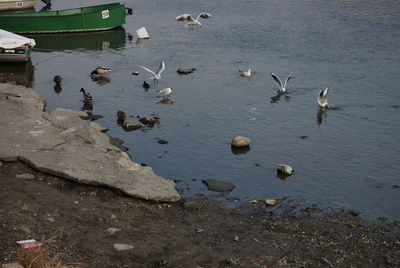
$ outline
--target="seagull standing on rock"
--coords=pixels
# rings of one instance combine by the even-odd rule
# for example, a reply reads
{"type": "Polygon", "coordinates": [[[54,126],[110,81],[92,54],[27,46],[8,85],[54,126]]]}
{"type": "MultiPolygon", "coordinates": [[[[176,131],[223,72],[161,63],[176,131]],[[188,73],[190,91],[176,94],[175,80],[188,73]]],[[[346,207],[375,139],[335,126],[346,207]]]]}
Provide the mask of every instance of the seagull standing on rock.
{"type": "Polygon", "coordinates": [[[272,73],[271,74],[271,75],[275,81],[279,84],[280,88],[278,89],[278,93],[281,94],[287,93],[286,92],[286,85],[287,83],[291,78],[293,76],[289,75],[284,83],[282,83],[282,82],[278,76],[276,74],[272,73]]]}
{"type": "Polygon", "coordinates": [[[169,96],[173,91],[175,89],[171,88],[165,88],[156,92],[161,93],[159,94],[163,95],[163,97],[164,99],[169,97],[169,96]]]}
{"type": "Polygon", "coordinates": [[[151,79],[155,80],[153,81],[155,82],[161,79],[161,73],[164,71],[165,67],[165,63],[163,60],[160,64],[160,65],[156,73],[151,70],[148,68],[141,65],[140,66],[140,67],[154,75],[154,76],[149,79],[151,79]]]}
{"type": "Polygon", "coordinates": [[[198,25],[201,27],[202,25],[199,21],[200,18],[206,19],[212,17],[212,15],[208,13],[204,12],[203,12],[198,15],[197,19],[194,19],[191,14],[183,14],[175,17],[175,20],[179,21],[183,21],[186,20],[187,24],[192,30],[193,26],[198,25]]]}

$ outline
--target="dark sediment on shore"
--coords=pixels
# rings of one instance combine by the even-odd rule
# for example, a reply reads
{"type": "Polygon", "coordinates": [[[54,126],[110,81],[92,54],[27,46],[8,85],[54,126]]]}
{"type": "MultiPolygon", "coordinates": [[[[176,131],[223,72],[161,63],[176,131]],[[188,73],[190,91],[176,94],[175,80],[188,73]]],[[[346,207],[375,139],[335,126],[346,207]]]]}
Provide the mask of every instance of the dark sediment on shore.
{"type": "Polygon", "coordinates": [[[312,267],[398,267],[400,263],[400,234],[399,222],[378,221],[374,222],[362,219],[353,211],[333,210],[315,213],[319,210],[315,207],[300,211],[288,206],[279,213],[271,213],[263,202],[252,203],[239,208],[225,208],[217,201],[204,197],[186,200],[176,203],[157,203],[135,199],[115,190],[103,187],[83,185],[38,172],[19,162],[2,162],[0,169],[0,223],[1,227],[0,238],[0,263],[11,262],[15,256],[9,257],[10,253],[17,248],[16,241],[33,238],[39,241],[55,237],[60,260],[64,264],[81,262],[86,267],[274,267],[278,266],[291,267],[305,266],[312,267]],[[114,244],[126,244],[130,246],[129,250],[118,251],[114,248],[114,244]],[[18,176],[23,174],[29,174],[34,176],[18,176]]]}

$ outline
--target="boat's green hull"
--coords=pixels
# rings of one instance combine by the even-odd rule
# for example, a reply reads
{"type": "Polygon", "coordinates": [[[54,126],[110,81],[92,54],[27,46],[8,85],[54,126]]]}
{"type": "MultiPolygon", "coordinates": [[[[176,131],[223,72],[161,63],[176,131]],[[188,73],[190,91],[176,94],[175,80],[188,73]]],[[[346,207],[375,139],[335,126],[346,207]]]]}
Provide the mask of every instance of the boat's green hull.
{"type": "Polygon", "coordinates": [[[0,15],[0,24],[2,29],[12,32],[19,33],[42,33],[65,32],[74,32],[95,31],[111,29],[119,26],[125,23],[125,17],[126,13],[125,6],[117,3],[73,9],[55,11],[31,13],[9,14],[4,14],[0,15]]]}

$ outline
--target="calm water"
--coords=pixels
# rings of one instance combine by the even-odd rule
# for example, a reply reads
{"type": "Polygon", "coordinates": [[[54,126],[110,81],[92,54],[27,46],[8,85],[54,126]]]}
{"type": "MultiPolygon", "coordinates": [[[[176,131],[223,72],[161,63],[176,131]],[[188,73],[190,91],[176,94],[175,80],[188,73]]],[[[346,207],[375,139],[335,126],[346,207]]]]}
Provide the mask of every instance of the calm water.
{"type": "MultiPolygon", "coordinates": [[[[37,48],[32,55],[34,70],[33,86],[47,101],[49,111],[61,107],[81,110],[83,103],[79,90],[82,86],[94,95],[93,112],[105,116],[97,122],[110,129],[108,134],[121,138],[130,149],[133,161],[150,165],[156,173],[167,178],[182,180],[176,185],[185,197],[197,194],[220,195],[208,191],[202,183],[201,179],[215,179],[235,183],[236,189],[224,198],[228,203],[247,202],[251,199],[280,198],[284,196],[303,199],[308,203],[320,202],[324,206],[341,207],[361,210],[364,217],[386,216],[400,219],[399,138],[400,124],[400,7],[397,1],[304,1],[241,1],[237,0],[217,1],[140,1],[122,1],[135,11],[121,30],[93,34],[58,36],[37,36],[37,48]],[[133,132],[125,132],[116,122],[116,113],[121,109],[136,123],[138,116],[158,115],[161,120],[161,125],[133,132]],[[184,23],[175,21],[174,17],[183,13],[197,14],[202,11],[210,12],[215,17],[203,21],[203,27],[191,31],[184,27],[184,23]],[[166,69],[158,86],[145,91],[140,85],[152,75],[137,67],[141,64],[155,70],[162,59],[166,62],[166,69]],[[276,93],[277,85],[270,75],[272,71],[284,78],[291,73],[293,77],[288,84],[289,95],[272,104],[271,99],[276,93]],[[252,141],[251,150],[244,154],[233,154],[230,145],[232,138],[238,135],[248,136],[252,141]],[[98,84],[90,79],[89,74],[98,65],[110,66],[113,72],[108,75],[109,80],[98,84]],[[330,87],[328,102],[336,107],[324,112],[319,110],[316,100],[318,90],[330,87]],[[284,181],[276,177],[276,166],[279,162],[294,166],[295,174],[284,181]],[[173,86],[172,104],[162,104],[155,90],[173,86]],[[135,31],[142,26],[146,27],[151,37],[146,43],[136,43],[135,31]],[[58,94],[54,91],[52,77],[57,74],[63,76],[62,91],[58,94]],[[253,68],[253,75],[250,80],[239,76],[238,69],[253,68]],[[197,68],[193,74],[182,76],[175,71],[180,67],[197,68]],[[169,143],[161,146],[156,138],[166,139],[169,143]],[[139,76],[130,75],[135,71],[141,72],[139,76]]],[[[86,6],[88,1],[70,0],[54,2],[52,9],[86,6]]],[[[94,3],[105,3],[108,1],[90,1],[94,3]]],[[[40,9],[44,4],[38,3],[36,9],[40,9]]]]}

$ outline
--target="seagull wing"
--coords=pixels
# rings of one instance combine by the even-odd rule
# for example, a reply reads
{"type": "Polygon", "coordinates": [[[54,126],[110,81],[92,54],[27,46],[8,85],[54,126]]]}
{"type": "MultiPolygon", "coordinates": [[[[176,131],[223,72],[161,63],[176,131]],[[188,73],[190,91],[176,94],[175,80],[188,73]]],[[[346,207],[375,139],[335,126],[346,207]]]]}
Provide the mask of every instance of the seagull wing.
{"type": "Polygon", "coordinates": [[[286,88],[286,85],[291,78],[293,76],[289,75],[286,80],[284,84],[284,88],[286,88]]]}
{"type": "Polygon", "coordinates": [[[164,71],[165,67],[165,62],[163,61],[161,62],[156,74],[158,76],[160,76],[163,71],[164,71]]]}
{"type": "MultiPolygon", "coordinates": [[[[328,93],[329,88],[326,88],[323,92],[322,97],[324,101],[326,101],[328,93]]],[[[321,91],[322,93],[322,90],[321,91]]]]}
{"type": "Polygon", "coordinates": [[[208,13],[204,12],[203,12],[199,14],[197,18],[197,21],[200,17],[206,19],[212,17],[212,15],[208,13]]]}
{"type": "Polygon", "coordinates": [[[175,20],[179,21],[188,20],[189,16],[190,17],[192,21],[193,19],[191,16],[191,14],[183,14],[178,16],[177,17],[176,15],[175,20]]]}
{"type": "Polygon", "coordinates": [[[139,65],[140,67],[147,71],[151,73],[155,76],[157,75],[151,70],[146,67],[145,67],[141,65],[139,65]]]}
{"type": "Polygon", "coordinates": [[[283,86],[283,85],[279,77],[273,73],[271,73],[271,75],[273,78],[279,85],[282,90],[283,86]]]}

